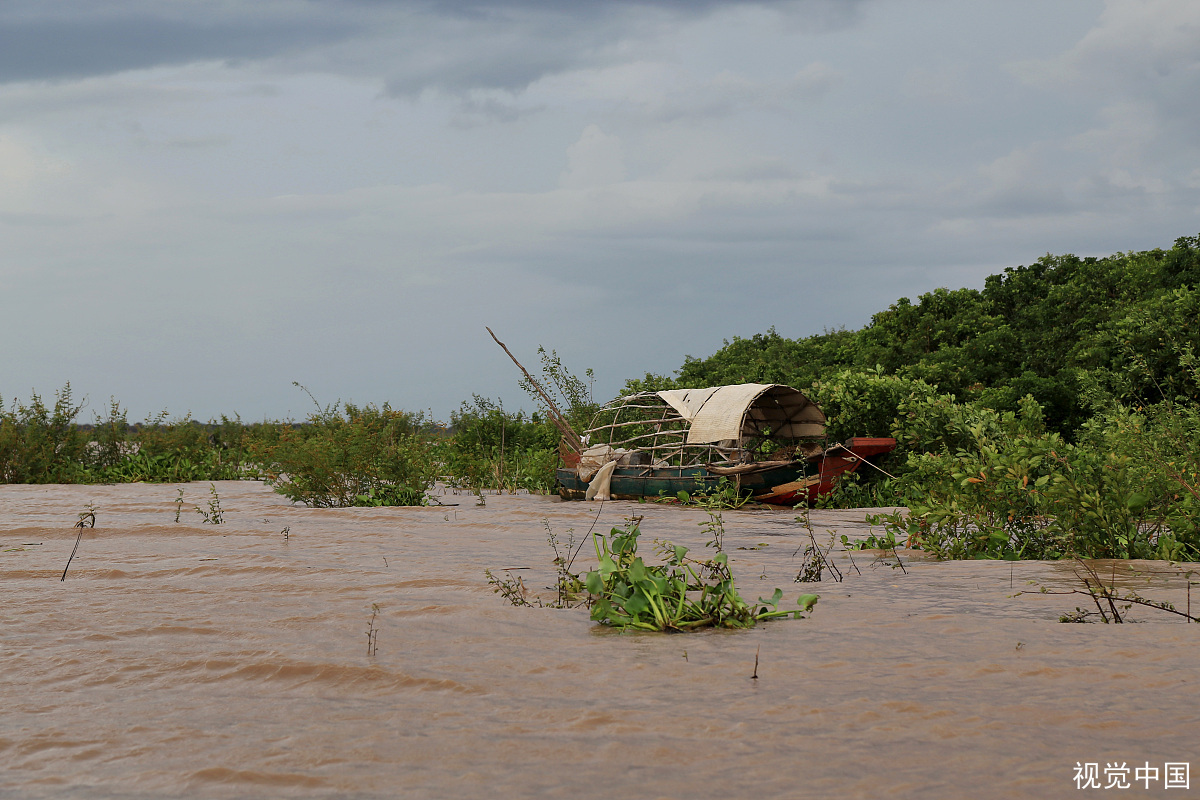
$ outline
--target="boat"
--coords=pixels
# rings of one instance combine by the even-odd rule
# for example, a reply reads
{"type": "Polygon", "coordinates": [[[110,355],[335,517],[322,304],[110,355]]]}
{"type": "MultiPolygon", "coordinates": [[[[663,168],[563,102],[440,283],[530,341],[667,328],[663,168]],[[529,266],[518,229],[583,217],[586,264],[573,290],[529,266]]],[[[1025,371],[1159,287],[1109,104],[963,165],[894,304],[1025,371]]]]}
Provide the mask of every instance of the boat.
{"type": "Polygon", "coordinates": [[[896,447],[895,439],[883,437],[855,437],[828,447],[826,439],[826,418],[817,405],[797,389],[785,385],[750,383],[697,389],[645,392],[622,397],[602,407],[579,440],[584,448],[560,445],[562,464],[556,473],[562,499],[636,499],[716,492],[724,482],[759,502],[790,506],[812,502],[833,491],[839,479],[896,447]]]}

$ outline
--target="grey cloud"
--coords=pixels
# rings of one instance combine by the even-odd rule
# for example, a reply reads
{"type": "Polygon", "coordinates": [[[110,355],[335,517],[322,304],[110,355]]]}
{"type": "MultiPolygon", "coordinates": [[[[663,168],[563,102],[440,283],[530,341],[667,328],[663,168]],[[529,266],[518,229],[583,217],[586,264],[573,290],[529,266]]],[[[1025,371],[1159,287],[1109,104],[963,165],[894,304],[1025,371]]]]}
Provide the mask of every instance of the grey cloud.
{"type": "Polygon", "coordinates": [[[149,13],[136,15],[122,14],[93,18],[83,15],[62,18],[13,20],[0,18],[0,81],[21,81],[74,79],[129,70],[204,60],[252,59],[339,40],[355,32],[356,26],[334,19],[313,20],[168,18],[149,13]]]}
{"type": "Polygon", "coordinates": [[[452,118],[450,124],[457,128],[468,129],[495,122],[510,123],[545,110],[544,106],[524,107],[513,102],[490,97],[466,97],[460,104],[458,110],[452,118]]]}
{"type": "Polygon", "coordinates": [[[232,137],[224,135],[211,135],[209,136],[183,137],[165,140],[160,144],[166,147],[184,149],[203,149],[225,147],[232,143],[232,137]]]}
{"type": "Polygon", "coordinates": [[[544,75],[604,59],[606,47],[685,17],[697,17],[723,7],[746,5],[773,6],[823,27],[844,24],[859,1],[835,4],[829,0],[614,0],[610,2],[572,2],[565,0],[277,0],[231,5],[194,0],[167,4],[142,0],[35,2],[25,0],[0,7],[0,83],[73,79],[206,60],[226,61],[282,59],[312,66],[379,74],[392,95],[414,95],[428,88],[458,92],[476,87],[521,89],[544,75]]]}
{"type": "Polygon", "coordinates": [[[38,84],[11,84],[0,87],[0,122],[12,122],[86,106],[101,108],[148,106],[152,105],[162,107],[168,104],[195,101],[203,98],[203,92],[186,88],[163,86],[130,86],[96,78],[75,82],[50,85],[38,84]]]}
{"type": "Polygon", "coordinates": [[[1105,147],[1110,150],[1114,141],[1149,161],[1157,160],[1159,152],[1196,151],[1195,128],[1200,122],[1200,107],[1193,101],[1200,92],[1200,5],[1191,0],[1159,0],[1151,4],[1130,0],[1109,0],[1096,25],[1071,47],[1053,58],[1024,61],[1008,65],[1009,70],[1027,84],[1045,89],[1085,93],[1105,101],[1106,127],[1093,132],[1109,139],[1105,147]],[[1130,142],[1126,132],[1143,126],[1139,142],[1130,142]]]}
{"type": "Polygon", "coordinates": [[[807,65],[786,81],[758,82],[733,73],[721,73],[709,82],[642,102],[644,112],[650,117],[661,122],[673,122],[681,120],[698,120],[728,117],[750,109],[771,110],[782,110],[820,100],[844,81],[845,75],[827,64],[819,61],[807,65]]]}

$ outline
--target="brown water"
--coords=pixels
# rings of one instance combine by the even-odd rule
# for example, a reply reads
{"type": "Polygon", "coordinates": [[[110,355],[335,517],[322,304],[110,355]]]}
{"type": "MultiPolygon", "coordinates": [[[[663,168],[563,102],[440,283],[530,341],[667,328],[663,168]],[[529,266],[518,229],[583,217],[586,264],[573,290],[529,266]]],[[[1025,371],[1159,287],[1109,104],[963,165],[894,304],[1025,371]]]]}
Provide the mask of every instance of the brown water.
{"type": "MultiPolygon", "coordinates": [[[[594,798],[1053,797],[1075,795],[1074,764],[1197,762],[1200,697],[1196,684],[1199,629],[1153,609],[1130,612],[1141,625],[1058,625],[1057,615],[1088,603],[1086,596],[1014,595],[1031,581],[1058,590],[1076,585],[1068,564],[932,563],[901,550],[907,573],[858,554],[859,575],[842,556],[845,581],[797,586],[802,531],[789,511],[726,512],[727,548],[743,596],[818,591],[822,597],[811,619],[774,621],[749,631],[681,635],[623,634],[591,624],[586,610],[514,608],[490,591],[483,569],[516,568],[535,589],[553,582],[543,520],[561,534],[586,532],[599,506],[541,497],[445,497],[449,508],[313,510],[294,506],[257,483],[217,483],[227,523],[206,526],[190,507],[207,503],[207,484],[185,485],[187,506],[174,524],[176,485],[0,487],[0,709],[0,795],[7,797],[561,797],[594,798]],[[96,505],[98,526],[85,534],[64,583],[59,580],[76,537],[71,525],[88,502],[96,505]],[[372,604],[378,605],[376,655],[366,654],[372,604]]],[[[643,534],[704,549],[699,510],[612,501],[599,510],[601,529],[644,513],[643,534]]],[[[1145,577],[1117,576],[1150,597],[1186,604],[1183,577],[1166,563],[1139,562],[1145,577]]],[[[813,512],[814,528],[864,536],[863,512],[813,512]]]]}

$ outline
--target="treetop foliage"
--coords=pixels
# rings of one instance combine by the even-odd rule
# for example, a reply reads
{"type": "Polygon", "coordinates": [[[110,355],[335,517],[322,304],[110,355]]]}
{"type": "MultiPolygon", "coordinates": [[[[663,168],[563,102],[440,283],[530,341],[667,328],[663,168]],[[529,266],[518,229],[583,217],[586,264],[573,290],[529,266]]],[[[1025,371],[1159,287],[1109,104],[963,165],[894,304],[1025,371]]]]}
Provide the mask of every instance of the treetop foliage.
{"type": "Polygon", "coordinates": [[[1180,365],[1180,355],[1200,346],[1200,236],[1178,238],[1171,249],[1121,253],[1099,258],[1047,254],[1030,265],[1009,268],[987,278],[982,289],[939,289],[920,295],[916,302],[902,297],[860,330],[838,329],[799,339],[782,337],[774,328],[748,338],[735,337],[707,359],[688,356],[673,377],[652,374],[626,382],[627,392],[748,382],[783,383],[805,390],[845,370],[875,372],[923,382],[963,402],[976,401],[999,411],[1017,411],[1021,399],[1030,394],[1045,410],[1047,428],[1069,436],[1094,414],[1098,403],[1110,400],[1148,404],[1173,400],[1195,402],[1198,388],[1190,373],[1180,365]]]}

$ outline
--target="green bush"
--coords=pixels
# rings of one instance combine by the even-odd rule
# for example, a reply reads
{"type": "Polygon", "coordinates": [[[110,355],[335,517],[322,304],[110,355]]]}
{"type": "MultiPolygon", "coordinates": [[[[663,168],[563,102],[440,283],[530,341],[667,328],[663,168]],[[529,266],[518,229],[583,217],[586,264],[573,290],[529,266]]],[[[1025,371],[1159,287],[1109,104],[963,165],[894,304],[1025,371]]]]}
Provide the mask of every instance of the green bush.
{"type": "Polygon", "coordinates": [[[248,437],[241,422],[223,417],[220,423],[203,423],[187,418],[167,422],[165,413],[136,426],[129,423],[125,411],[112,399],[106,416],[87,426],[77,421],[84,405],[74,403],[69,383],[56,394],[54,407],[50,409],[35,392],[27,404],[14,402],[8,410],[0,410],[0,483],[115,483],[145,481],[187,481],[233,479],[255,476],[254,469],[244,462],[243,448],[248,437]]]}
{"type": "Polygon", "coordinates": [[[268,482],[288,498],[315,507],[342,507],[360,505],[423,504],[439,470],[422,416],[392,409],[388,404],[359,406],[347,403],[317,411],[300,425],[283,424],[249,444],[250,457],[264,472],[268,482]]]}
{"type": "Polygon", "coordinates": [[[557,445],[560,434],[552,424],[536,411],[527,418],[523,412],[507,412],[486,398],[475,395],[471,404],[464,402],[459,410],[451,415],[451,435],[438,443],[437,457],[442,465],[442,474],[458,487],[513,491],[520,489],[544,493],[552,491],[555,485],[555,470],[558,464],[557,445]]]}
{"type": "Polygon", "coordinates": [[[0,481],[7,483],[74,483],[86,481],[86,466],[92,458],[86,433],[75,423],[83,405],[75,405],[69,382],[56,395],[53,408],[47,407],[40,396],[34,393],[28,404],[15,402],[5,411],[0,400],[0,481]]]}
{"type": "Polygon", "coordinates": [[[1019,412],[1001,412],[940,397],[908,404],[896,433],[924,451],[910,453],[900,488],[911,511],[883,519],[890,533],[906,536],[908,543],[942,558],[1161,558],[1195,560],[1200,558],[1200,497],[1195,493],[1200,426],[1195,408],[1158,408],[1151,419],[1119,406],[1084,427],[1076,444],[1045,430],[1041,407],[1030,397],[1023,398],[1019,412]]]}
{"type": "Polygon", "coordinates": [[[891,435],[902,405],[932,399],[937,396],[937,388],[923,381],[885,374],[880,367],[873,371],[842,370],[814,384],[807,394],[822,410],[826,417],[828,439],[833,442],[840,442],[852,436],[886,437],[891,435]]]}

